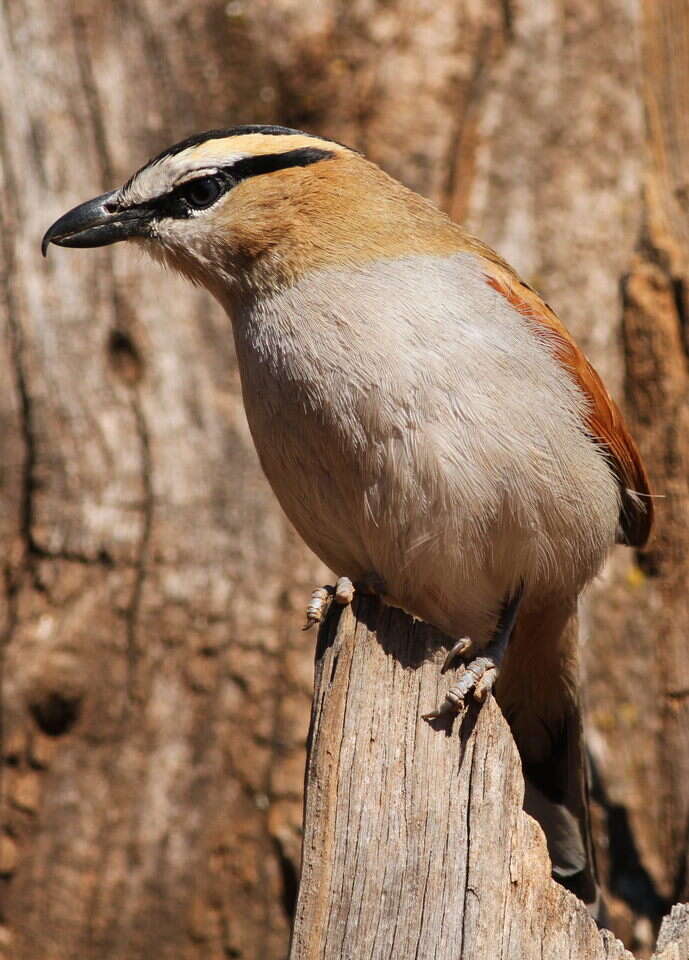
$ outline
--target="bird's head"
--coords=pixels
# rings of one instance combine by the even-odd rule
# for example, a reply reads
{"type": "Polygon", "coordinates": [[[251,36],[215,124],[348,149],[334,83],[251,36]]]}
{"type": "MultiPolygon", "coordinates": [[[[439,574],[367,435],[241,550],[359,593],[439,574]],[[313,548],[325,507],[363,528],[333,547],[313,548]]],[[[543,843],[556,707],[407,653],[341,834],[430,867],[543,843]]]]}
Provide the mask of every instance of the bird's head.
{"type": "Polygon", "coordinates": [[[136,172],[123,186],[75,207],[55,222],[46,233],[41,246],[45,254],[50,243],[68,247],[95,247],[132,239],[153,256],[183,272],[195,282],[212,287],[215,282],[233,283],[262,258],[279,260],[313,217],[316,208],[327,215],[327,196],[333,194],[333,167],[363,160],[357,153],[337,143],[281,127],[246,125],[224,130],[215,130],[191,137],[160,153],[136,172]]]}
{"type": "Polygon", "coordinates": [[[337,142],[282,127],[247,125],[203,133],[174,145],[145,164],[122,187],[75,207],[55,222],[45,234],[42,246],[44,255],[50,243],[68,247],[94,247],[131,239],[151,254],[226,300],[228,293],[242,284],[269,285],[294,278],[310,268],[361,263],[371,259],[446,249],[457,244],[437,220],[443,215],[359,154],[337,142]]]}

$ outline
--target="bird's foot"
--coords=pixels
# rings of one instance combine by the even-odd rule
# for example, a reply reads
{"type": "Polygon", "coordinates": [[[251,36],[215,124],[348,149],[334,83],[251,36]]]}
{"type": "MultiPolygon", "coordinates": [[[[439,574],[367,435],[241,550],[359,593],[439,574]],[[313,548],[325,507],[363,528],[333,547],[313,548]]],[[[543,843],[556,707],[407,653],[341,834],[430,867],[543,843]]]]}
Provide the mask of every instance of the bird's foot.
{"type": "MultiPolygon", "coordinates": [[[[483,702],[488,697],[498,677],[498,670],[501,663],[515,623],[524,588],[520,585],[514,593],[504,601],[492,641],[476,656],[465,663],[463,671],[458,680],[448,691],[443,701],[436,710],[424,715],[423,718],[430,720],[457,713],[461,710],[467,697],[471,694],[476,701],[483,702]]],[[[448,652],[441,670],[443,674],[447,671],[457,657],[461,657],[465,660],[474,653],[475,646],[471,638],[465,637],[456,642],[448,652]]]]}
{"type": "Polygon", "coordinates": [[[345,606],[351,603],[355,592],[355,588],[351,580],[346,577],[339,577],[334,588],[329,585],[317,588],[312,593],[306,613],[306,625],[302,628],[306,631],[323,620],[333,600],[340,605],[345,606]]]}
{"type": "MultiPolygon", "coordinates": [[[[431,720],[444,716],[459,713],[470,693],[476,701],[483,702],[491,691],[498,676],[498,665],[497,658],[491,654],[492,643],[481,656],[477,656],[465,665],[462,673],[456,683],[452,685],[446,694],[444,700],[436,710],[423,715],[423,719],[431,720]]],[[[442,669],[443,674],[452,660],[461,653],[461,648],[455,650],[462,641],[466,644],[465,650],[469,649],[471,642],[466,639],[457,643],[448,655],[442,669]]]]}

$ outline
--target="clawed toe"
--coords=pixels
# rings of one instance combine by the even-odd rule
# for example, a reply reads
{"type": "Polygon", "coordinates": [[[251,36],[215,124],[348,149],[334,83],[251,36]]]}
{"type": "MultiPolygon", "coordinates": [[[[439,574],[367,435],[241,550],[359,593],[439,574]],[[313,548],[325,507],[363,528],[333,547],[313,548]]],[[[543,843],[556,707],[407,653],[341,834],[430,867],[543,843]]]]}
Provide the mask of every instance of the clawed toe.
{"type": "Polygon", "coordinates": [[[334,591],[332,587],[328,586],[323,586],[313,590],[310,601],[306,610],[306,623],[302,629],[306,631],[322,621],[326,613],[332,598],[334,591]]]}
{"type": "Polygon", "coordinates": [[[342,605],[347,605],[351,603],[354,597],[355,591],[354,583],[347,577],[339,577],[335,587],[334,598],[336,602],[342,605]]]}
{"type": "Polygon", "coordinates": [[[458,640],[448,652],[441,668],[441,674],[446,673],[456,659],[466,655],[472,646],[472,641],[470,637],[465,637],[458,640]]]}
{"type": "Polygon", "coordinates": [[[355,593],[355,588],[351,580],[346,577],[339,577],[334,588],[330,586],[317,587],[312,593],[306,612],[306,623],[302,630],[308,630],[323,620],[333,599],[343,606],[351,603],[355,593]]]}
{"type": "Polygon", "coordinates": [[[476,657],[466,667],[456,683],[449,689],[443,701],[436,710],[423,715],[423,719],[431,720],[444,716],[457,713],[461,710],[470,694],[479,702],[483,702],[491,691],[497,678],[497,667],[492,657],[476,657]]]}
{"type": "Polygon", "coordinates": [[[492,691],[498,676],[498,668],[494,665],[487,667],[484,673],[477,681],[474,687],[473,692],[474,699],[480,702],[484,702],[492,691]]]}
{"type": "MultiPolygon", "coordinates": [[[[523,586],[520,584],[516,591],[504,601],[493,637],[490,643],[481,649],[481,655],[473,658],[465,667],[456,683],[450,688],[440,706],[434,711],[424,715],[424,719],[432,720],[440,717],[458,713],[464,705],[466,699],[471,693],[476,701],[483,702],[488,697],[498,676],[498,671],[514,626],[523,593],[523,586]]],[[[456,642],[447,654],[440,672],[445,673],[457,656],[466,658],[472,646],[472,641],[468,638],[462,638],[456,642]]]]}

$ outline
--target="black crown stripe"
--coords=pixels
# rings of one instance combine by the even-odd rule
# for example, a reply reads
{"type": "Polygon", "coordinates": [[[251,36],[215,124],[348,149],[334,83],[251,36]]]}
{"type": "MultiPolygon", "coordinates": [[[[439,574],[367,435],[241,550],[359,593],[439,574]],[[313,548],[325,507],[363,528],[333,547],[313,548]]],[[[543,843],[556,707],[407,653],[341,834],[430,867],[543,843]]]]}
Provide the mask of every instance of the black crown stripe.
{"type": "MultiPolygon", "coordinates": [[[[152,166],[168,157],[173,156],[189,148],[213,139],[222,139],[237,136],[253,134],[274,135],[297,135],[310,137],[314,135],[301,130],[277,125],[243,124],[228,128],[209,130],[189,137],[169,147],[150,160],[145,166],[152,166]]],[[[328,142],[337,143],[342,146],[346,146],[331,138],[322,136],[316,138],[328,142]]]]}
{"type": "MultiPolygon", "coordinates": [[[[150,160],[134,173],[124,185],[122,189],[126,191],[143,171],[189,148],[214,139],[222,139],[237,136],[253,134],[274,135],[296,135],[309,137],[314,136],[307,132],[292,128],[276,125],[248,124],[243,124],[223,129],[214,129],[191,136],[165,149],[150,160]]],[[[333,143],[349,148],[334,139],[319,135],[318,139],[333,143]]]]}
{"type": "Polygon", "coordinates": [[[238,181],[251,177],[297,166],[306,166],[335,156],[332,151],[317,148],[306,147],[275,154],[253,155],[238,160],[223,169],[234,179],[238,181]]]}

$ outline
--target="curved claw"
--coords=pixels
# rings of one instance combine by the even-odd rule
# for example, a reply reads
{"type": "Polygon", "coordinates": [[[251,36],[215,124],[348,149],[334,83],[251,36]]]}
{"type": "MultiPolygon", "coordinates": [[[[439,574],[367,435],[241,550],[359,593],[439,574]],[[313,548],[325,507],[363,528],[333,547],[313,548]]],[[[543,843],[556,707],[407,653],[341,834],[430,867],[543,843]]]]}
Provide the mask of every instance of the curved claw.
{"type": "MultiPolygon", "coordinates": [[[[473,697],[481,703],[488,697],[497,679],[499,666],[502,660],[514,626],[523,594],[523,584],[520,584],[516,591],[504,601],[492,641],[482,650],[482,654],[470,661],[456,683],[450,688],[443,702],[437,710],[425,715],[424,719],[434,719],[450,713],[458,713],[462,707],[467,696],[473,691],[473,697]]],[[[466,657],[472,641],[468,638],[462,638],[456,642],[448,653],[442,668],[444,674],[456,656],[466,657]]]]}
{"type": "Polygon", "coordinates": [[[441,668],[441,673],[444,674],[451,666],[455,659],[462,656],[465,656],[472,644],[472,640],[468,637],[464,637],[456,641],[456,642],[448,652],[441,668]]]}

